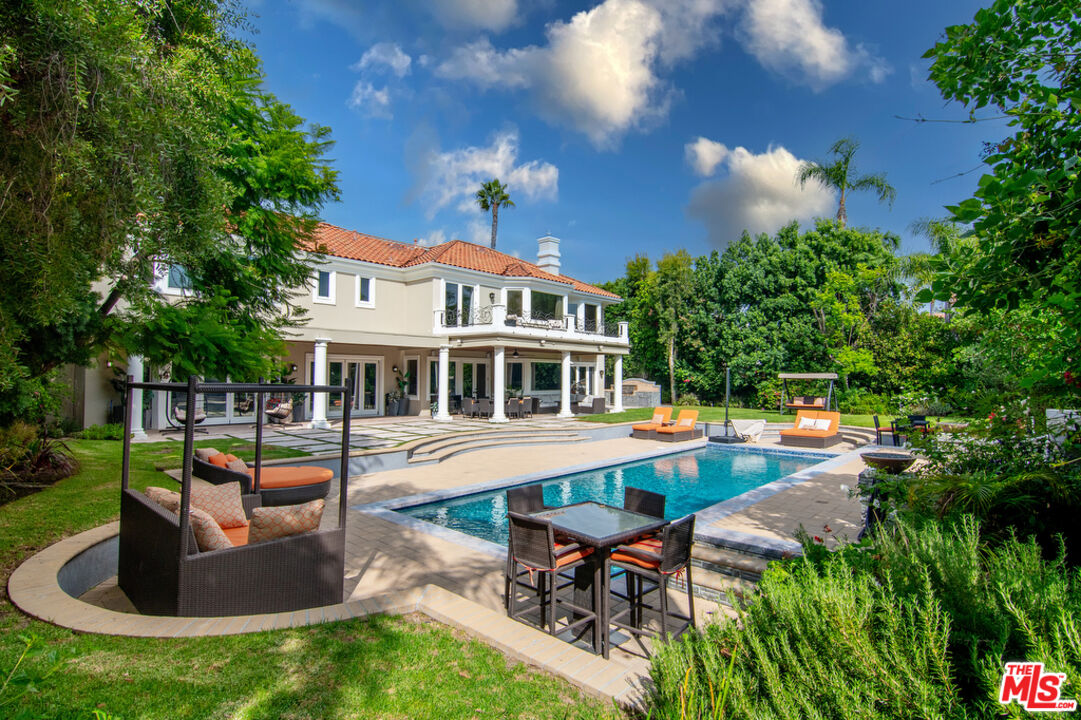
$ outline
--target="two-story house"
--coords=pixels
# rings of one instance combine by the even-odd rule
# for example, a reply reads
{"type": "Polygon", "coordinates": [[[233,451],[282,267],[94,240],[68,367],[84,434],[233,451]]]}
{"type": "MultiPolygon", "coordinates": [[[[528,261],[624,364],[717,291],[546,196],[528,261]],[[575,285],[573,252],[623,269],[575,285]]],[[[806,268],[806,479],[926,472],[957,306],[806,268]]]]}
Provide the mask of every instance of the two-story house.
{"type": "MultiPolygon", "coordinates": [[[[609,410],[622,411],[622,359],[629,351],[627,324],[606,322],[605,307],[620,301],[618,296],[560,273],[560,241],[552,236],[538,239],[538,262],[529,262],[483,246],[456,240],[430,247],[387,240],[320,223],[314,241],[325,250],[325,262],[314,269],[310,290],[297,296],[297,304],[308,309],[308,322],[287,338],[287,364],[294,368],[293,378],[302,383],[351,384],[355,389],[352,408],[343,408],[341,396],[316,396],[303,411],[314,427],[322,427],[348,410],[353,417],[386,413],[386,398],[403,382],[410,415],[432,412],[437,419],[449,420],[462,397],[491,397],[494,423],[506,420],[503,409],[508,392],[540,398],[545,410],[571,415],[573,399],[583,395],[603,395],[610,384],[609,410]],[[612,377],[605,381],[607,356],[612,377]]],[[[255,410],[250,397],[206,396],[207,423],[254,422],[255,410]]],[[[96,379],[87,371],[82,383],[85,396],[83,423],[104,422],[106,399],[93,394],[109,395],[108,369],[101,368],[96,379]]],[[[147,420],[152,427],[166,427],[176,399],[148,402],[147,420]]],[[[185,291],[182,271],[162,271],[160,292],[179,294],[185,291]]],[[[127,372],[142,375],[140,359],[129,358],[127,372]]]]}

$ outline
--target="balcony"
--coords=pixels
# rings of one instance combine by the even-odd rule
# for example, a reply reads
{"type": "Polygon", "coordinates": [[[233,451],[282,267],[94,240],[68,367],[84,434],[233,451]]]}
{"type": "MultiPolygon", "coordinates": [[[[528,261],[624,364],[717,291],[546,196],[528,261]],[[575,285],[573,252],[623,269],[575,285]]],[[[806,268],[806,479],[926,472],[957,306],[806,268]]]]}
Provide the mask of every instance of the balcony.
{"type": "Polygon", "coordinates": [[[628,322],[604,322],[588,321],[581,324],[574,315],[558,317],[550,315],[526,312],[508,314],[503,304],[472,309],[466,313],[461,310],[451,313],[441,309],[434,311],[433,333],[437,335],[453,334],[458,337],[480,336],[494,334],[543,339],[610,343],[614,344],[629,345],[628,322]]]}

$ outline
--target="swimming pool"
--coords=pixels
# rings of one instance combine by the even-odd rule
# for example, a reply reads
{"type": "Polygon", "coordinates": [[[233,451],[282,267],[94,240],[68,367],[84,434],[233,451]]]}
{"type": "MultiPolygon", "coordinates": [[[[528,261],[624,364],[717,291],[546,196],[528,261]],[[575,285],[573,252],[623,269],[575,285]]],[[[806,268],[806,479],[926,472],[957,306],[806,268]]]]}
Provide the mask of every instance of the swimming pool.
{"type": "MultiPolygon", "coordinates": [[[[740,449],[706,447],[690,451],[527,483],[542,485],[546,504],[556,506],[591,500],[622,507],[624,487],[631,486],[663,494],[667,497],[666,518],[674,519],[700,510],[819,463],[826,459],[820,455],[740,449]]],[[[506,488],[397,509],[399,513],[502,545],[507,544],[506,488]]]]}

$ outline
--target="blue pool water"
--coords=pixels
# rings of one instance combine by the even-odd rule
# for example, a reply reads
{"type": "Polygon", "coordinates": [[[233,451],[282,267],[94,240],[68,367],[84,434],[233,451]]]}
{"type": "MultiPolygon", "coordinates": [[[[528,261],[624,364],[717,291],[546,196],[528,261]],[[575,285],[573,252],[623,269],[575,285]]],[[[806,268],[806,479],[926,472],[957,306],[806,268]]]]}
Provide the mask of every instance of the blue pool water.
{"type": "MultiPolygon", "coordinates": [[[[728,499],[823,461],[823,456],[756,452],[747,450],[722,450],[707,447],[691,451],[543,480],[545,504],[555,506],[590,500],[622,507],[624,487],[631,486],[664,494],[666,498],[666,518],[675,519],[728,499]]],[[[413,517],[503,545],[507,543],[506,488],[404,508],[397,511],[413,517]]]]}

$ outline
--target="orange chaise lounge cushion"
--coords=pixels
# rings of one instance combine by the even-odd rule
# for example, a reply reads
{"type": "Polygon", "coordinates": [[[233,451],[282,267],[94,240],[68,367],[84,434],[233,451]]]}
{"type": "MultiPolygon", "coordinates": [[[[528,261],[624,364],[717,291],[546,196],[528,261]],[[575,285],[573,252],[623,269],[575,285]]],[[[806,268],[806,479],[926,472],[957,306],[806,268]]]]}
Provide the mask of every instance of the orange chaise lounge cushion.
{"type": "Polygon", "coordinates": [[[699,411],[695,410],[682,410],[675,424],[657,428],[657,433],[672,434],[693,430],[696,424],[699,411]]]}
{"type": "Polygon", "coordinates": [[[780,430],[780,434],[784,436],[807,437],[814,437],[818,438],[831,437],[837,433],[839,427],[840,413],[830,411],[821,411],[799,410],[793,427],[780,430]],[[800,424],[804,419],[815,420],[821,420],[825,419],[829,421],[829,429],[801,429],[800,424]]]}
{"type": "Polygon", "coordinates": [[[631,426],[633,430],[644,431],[656,430],[664,425],[664,423],[670,421],[672,411],[672,407],[656,407],[651,420],[649,423],[635,425],[631,426]]]}
{"type": "MultiPolygon", "coordinates": [[[[262,467],[260,482],[260,490],[298,487],[317,484],[331,480],[334,473],[331,469],[314,466],[284,467],[280,466],[262,467]]],[[[254,480],[255,468],[248,468],[247,472],[254,480]]]]}

